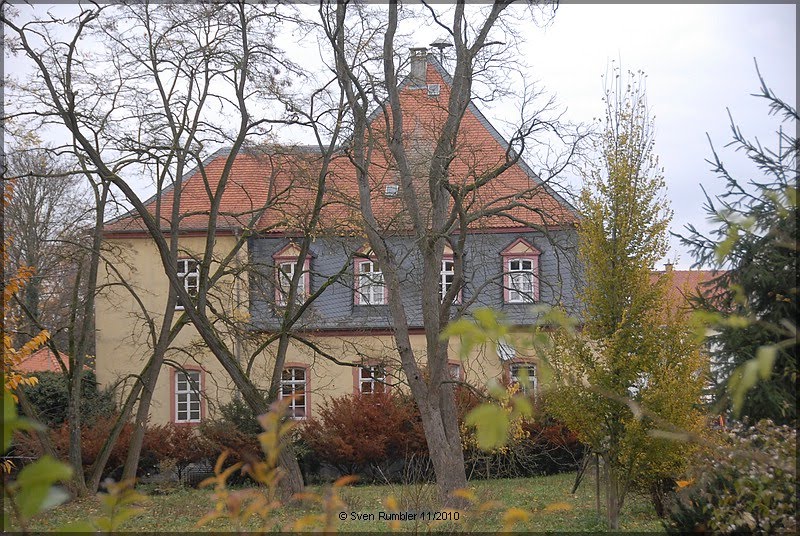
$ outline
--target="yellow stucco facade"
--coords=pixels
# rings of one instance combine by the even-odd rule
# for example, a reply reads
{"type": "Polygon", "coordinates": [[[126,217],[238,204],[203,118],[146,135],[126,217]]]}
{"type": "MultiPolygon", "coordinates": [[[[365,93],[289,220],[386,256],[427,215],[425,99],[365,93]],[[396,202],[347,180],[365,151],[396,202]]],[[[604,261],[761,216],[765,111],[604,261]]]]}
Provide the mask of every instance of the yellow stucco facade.
{"type": "MultiPolygon", "coordinates": [[[[169,284],[155,245],[150,238],[114,238],[105,240],[109,252],[100,273],[102,289],[96,303],[96,373],[101,386],[115,386],[119,404],[151,356],[154,342],[152,328],[157,334],[162,324],[169,291],[169,284]]],[[[176,336],[165,356],[167,366],[161,370],[152,401],[150,423],[175,422],[175,372],[179,368],[201,371],[203,420],[218,415],[218,407],[231,399],[236,390],[226,371],[208,349],[193,326],[188,323],[176,336]]],[[[314,416],[324,399],[353,393],[358,391],[358,368],[337,363],[293,340],[287,353],[286,366],[306,369],[307,393],[307,415],[314,416]]],[[[387,381],[402,390],[402,375],[393,337],[390,333],[340,333],[305,334],[320,350],[339,361],[349,363],[386,363],[388,374],[387,381]]],[[[459,357],[458,341],[454,340],[450,346],[451,363],[460,365],[461,379],[482,387],[490,378],[502,378],[503,370],[494,347],[476,349],[462,361],[459,357]]],[[[253,356],[253,350],[259,341],[257,336],[245,338],[225,337],[225,341],[258,386],[266,389],[273,370],[276,343],[253,356]]],[[[246,278],[223,277],[211,293],[215,309],[225,311],[226,315],[247,315],[249,303],[246,278]]],[[[205,236],[181,238],[179,249],[187,254],[199,254],[205,248],[205,236]]],[[[231,236],[219,236],[215,244],[215,257],[220,258],[231,251],[236,239],[231,236]]],[[[425,339],[422,333],[414,333],[411,338],[416,355],[424,357],[425,339]]],[[[239,253],[246,260],[248,252],[244,250],[239,253]]],[[[176,309],[175,321],[182,312],[176,309]]]]}

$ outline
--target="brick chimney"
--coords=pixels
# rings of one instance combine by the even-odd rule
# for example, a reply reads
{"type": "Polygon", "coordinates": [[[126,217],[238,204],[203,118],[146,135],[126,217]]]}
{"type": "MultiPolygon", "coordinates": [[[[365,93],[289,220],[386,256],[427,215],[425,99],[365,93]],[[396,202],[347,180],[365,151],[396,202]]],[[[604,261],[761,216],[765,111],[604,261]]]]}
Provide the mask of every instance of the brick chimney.
{"type": "Polygon", "coordinates": [[[411,66],[409,78],[410,78],[410,87],[426,87],[427,61],[427,47],[412,47],[410,50],[410,54],[411,66]]]}
{"type": "Polygon", "coordinates": [[[673,263],[671,262],[667,262],[669,263],[665,263],[665,271],[668,273],[673,271],[673,263]]]}

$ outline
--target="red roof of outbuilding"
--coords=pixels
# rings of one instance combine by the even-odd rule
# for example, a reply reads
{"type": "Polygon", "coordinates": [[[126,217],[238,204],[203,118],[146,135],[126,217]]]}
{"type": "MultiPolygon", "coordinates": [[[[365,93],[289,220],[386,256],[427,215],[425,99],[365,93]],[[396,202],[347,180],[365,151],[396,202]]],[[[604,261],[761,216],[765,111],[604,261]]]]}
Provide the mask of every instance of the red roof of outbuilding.
{"type": "MultiPolygon", "coordinates": [[[[49,372],[63,372],[56,356],[49,348],[45,347],[35,352],[22,361],[16,369],[22,373],[49,372]]],[[[69,365],[68,356],[59,352],[59,356],[69,371],[69,365]]]]}

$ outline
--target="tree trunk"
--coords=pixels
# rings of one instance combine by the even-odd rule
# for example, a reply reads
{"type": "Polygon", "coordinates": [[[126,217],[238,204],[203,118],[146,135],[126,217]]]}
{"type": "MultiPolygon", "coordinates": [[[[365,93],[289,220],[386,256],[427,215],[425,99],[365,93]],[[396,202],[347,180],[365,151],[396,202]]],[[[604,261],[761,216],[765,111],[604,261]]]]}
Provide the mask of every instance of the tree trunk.
{"type": "Polygon", "coordinates": [[[154,390],[160,373],[163,359],[163,353],[157,350],[150,368],[146,373],[141,391],[133,432],[123,470],[122,481],[136,478],[147,422],[148,424],[150,408],[154,390]]]}
{"type": "Polygon", "coordinates": [[[458,508],[466,506],[463,499],[453,496],[453,492],[467,487],[463,453],[459,435],[447,435],[444,419],[446,418],[445,412],[439,412],[437,408],[425,400],[422,404],[418,404],[420,412],[431,461],[434,469],[439,496],[442,506],[458,508]]]}
{"type": "MultiPolygon", "coordinates": [[[[30,419],[37,422],[40,422],[36,409],[30,402],[24,392],[24,389],[18,388],[14,391],[17,396],[20,408],[24,414],[30,419]]],[[[43,453],[57,459],[58,457],[48,434],[48,430],[34,429],[34,433],[42,448],[43,453]]]]}
{"type": "Polygon", "coordinates": [[[103,473],[114,447],[125,424],[130,416],[142,386],[141,382],[137,381],[134,385],[126,400],[122,411],[109,434],[101,449],[94,463],[90,469],[87,487],[90,493],[97,493],[103,473]]]}
{"type": "Polygon", "coordinates": [[[609,530],[619,530],[619,515],[621,506],[619,492],[619,480],[617,470],[605,459],[605,470],[607,494],[607,518],[609,530]]]}
{"type": "Polygon", "coordinates": [[[76,370],[73,375],[72,389],[71,389],[67,415],[69,432],[69,461],[74,471],[73,480],[74,490],[77,495],[81,497],[88,495],[88,489],[86,484],[82,460],[81,435],[80,394],[80,385],[82,374],[76,370]]]}
{"type": "Polygon", "coordinates": [[[600,473],[600,458],[599,454],[595,454],[595,476],[596,484],[595,488],[596,496],[596,511],[598,518],[601,514],[601,496],[600,473]]]}

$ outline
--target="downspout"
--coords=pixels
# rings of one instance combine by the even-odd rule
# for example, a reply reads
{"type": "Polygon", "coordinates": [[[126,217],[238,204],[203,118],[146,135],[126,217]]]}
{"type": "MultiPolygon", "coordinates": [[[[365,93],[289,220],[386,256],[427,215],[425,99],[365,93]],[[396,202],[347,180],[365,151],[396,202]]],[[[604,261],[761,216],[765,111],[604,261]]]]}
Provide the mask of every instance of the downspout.
{"type": "MultiPolygon", "coordinates": [[[[235,302],[234,317],[238,316],[241,306],[241,282],[240,277],[242,265],[240,256],[242,247],[238,249],[235,258],[236,274],[234,281],[234,288],[235,302]]],[[[234,356],[237,362],[241,364],[241,341],[238,330],[234,330],[234,356]]],[[[240,236],[239,229],[234,227],[233,233],[235,241],[235,244],[238,244],[240,236]]]]}

